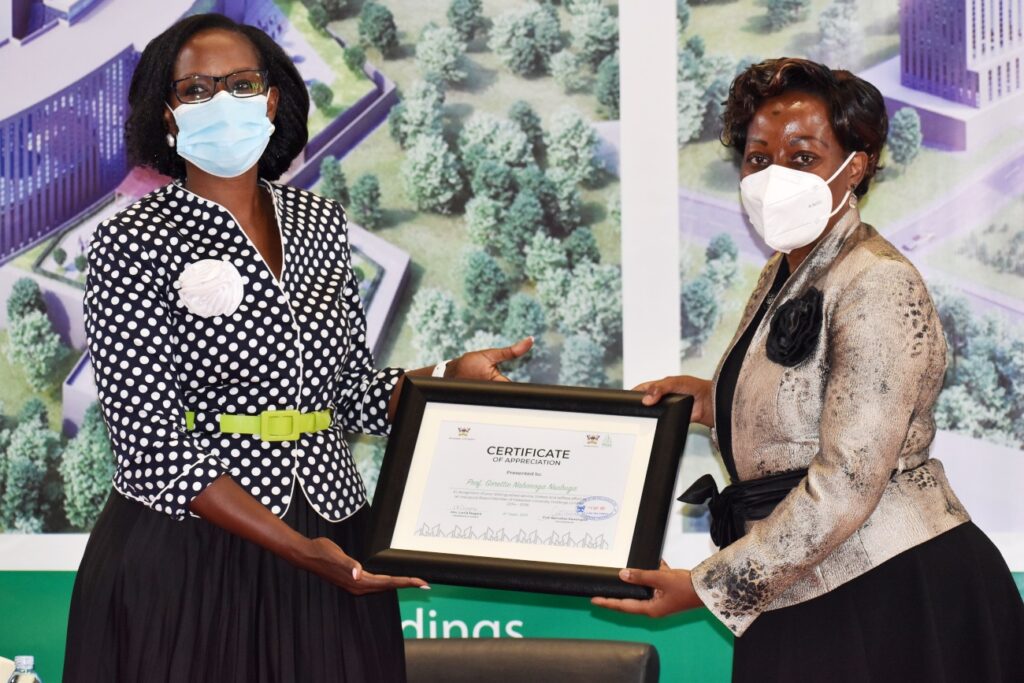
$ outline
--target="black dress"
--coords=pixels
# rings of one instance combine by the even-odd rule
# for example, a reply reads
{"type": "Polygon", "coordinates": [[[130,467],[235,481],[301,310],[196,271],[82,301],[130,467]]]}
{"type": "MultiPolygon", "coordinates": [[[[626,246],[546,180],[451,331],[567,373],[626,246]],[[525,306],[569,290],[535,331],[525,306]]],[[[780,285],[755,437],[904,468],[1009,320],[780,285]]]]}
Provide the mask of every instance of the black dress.
{"type": "MultiPolygon", "coordinates": [[[[89,540],[73,592],[63,679],[66,683],[183,683],[187,681],[216,681],[220,683],[295,683],[336,681],[393,683],[405,680],[404,647],[396,593],[392,591],[358,597],[292,565],[260,547],[194,516],[178,521],[115,493],[111,494],[89,540]]],[[[297,494],[283,520],[306,537],[328,537],[356,559],[361,559],[370,509],[366,507],[341,523],[330,523],[313,510],[302,494],[297,494]]]]}
{"type": "MultiPolygon", "coordinates": [[[[970,521],[902,553],[875,568],[821,596],[799,604],[761,614],[734,644],[733,683],[847,683],[1012,683],[1024,682],[1024,602],[997,547],[970,521]]],[[[716,425],[721,455],[731,479],[738,480],[731,445],[731,406],[743,360],[750,343],[771,302],[789,276],[787,264],[784,258],[769,294],[723,364],[716,389],[716,425]]]]}

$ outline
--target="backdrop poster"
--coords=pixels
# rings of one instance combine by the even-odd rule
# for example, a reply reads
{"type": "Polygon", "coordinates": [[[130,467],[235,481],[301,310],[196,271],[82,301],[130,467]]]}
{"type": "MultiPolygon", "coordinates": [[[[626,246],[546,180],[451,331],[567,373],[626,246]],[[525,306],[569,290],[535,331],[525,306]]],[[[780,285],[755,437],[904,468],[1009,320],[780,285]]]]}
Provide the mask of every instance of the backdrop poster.
{"type": "MultiPolygon", "coordinates": [[[[860,207],[863,218],[903,251],[925,277],[940,314],[952,354],[936,413],[938,430],[932,453],[943,462],[952,484],[975,522],[993,538],[1014,571],[1024,571],[1024,501],[1019,494],[1024,475],[1024,148],[1024,93],[1020,68],[1024,42],[985,12],[989,5],[978,0],[949,3],[932,0],[828,0],[696,2],[678,2],[677,103],[679,187],[680,372],[709,378],[725,351],[759,273],[770,253],[750,227],[739,203],[737,162],[733,152],[718,142],[721,110],[732,78],[749,64],[777,55],[806,57],[855,72],[878,87],[886,100],[891,128],[881,170],[860,207]],[[985,53],[992,61],[975,67],[972,55],[985,53]]],[[[690,542],[675,534],[666,555],[691,563],[706,549],[707,509],[687,506],[675,517],[690,542]]],[[[679,484],[681,489],[709,470],[723,483],[727,477],[705,434],[690,439],[679,484]]]]}

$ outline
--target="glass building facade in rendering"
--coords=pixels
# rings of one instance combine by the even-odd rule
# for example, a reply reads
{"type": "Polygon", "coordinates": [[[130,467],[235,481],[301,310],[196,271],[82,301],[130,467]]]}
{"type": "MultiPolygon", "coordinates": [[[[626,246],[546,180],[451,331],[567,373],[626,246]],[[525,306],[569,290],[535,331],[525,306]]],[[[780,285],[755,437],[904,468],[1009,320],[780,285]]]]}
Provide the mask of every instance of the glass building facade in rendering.
{"type": "Polygon", "coordinates": [[[901,29],[901,82],[905,86],[933,94],[949,100],[979,108],[999,101],[1024,89],[1024,79],[1021,71],[1024,60],[1024,2],[1020,0],[902,0],[900,13],[901,29]]]}

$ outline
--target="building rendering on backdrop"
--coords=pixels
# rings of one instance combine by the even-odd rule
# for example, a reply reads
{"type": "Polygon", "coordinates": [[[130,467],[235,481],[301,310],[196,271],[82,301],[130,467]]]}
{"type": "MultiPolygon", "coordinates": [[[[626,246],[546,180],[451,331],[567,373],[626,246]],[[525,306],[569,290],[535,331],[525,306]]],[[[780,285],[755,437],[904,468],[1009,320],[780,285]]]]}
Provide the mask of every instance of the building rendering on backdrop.
{"type": "Polygon", "coordinates": [[[900,0],[900,54],[859,74],[880,88],[885,96],[890,115],[904,107],[912,107],[919,113],[925,145],[961,152],[982,144],[1012,127],[1024,124],[1024,73],[1024,3],[1007,0],[900,0]]]}

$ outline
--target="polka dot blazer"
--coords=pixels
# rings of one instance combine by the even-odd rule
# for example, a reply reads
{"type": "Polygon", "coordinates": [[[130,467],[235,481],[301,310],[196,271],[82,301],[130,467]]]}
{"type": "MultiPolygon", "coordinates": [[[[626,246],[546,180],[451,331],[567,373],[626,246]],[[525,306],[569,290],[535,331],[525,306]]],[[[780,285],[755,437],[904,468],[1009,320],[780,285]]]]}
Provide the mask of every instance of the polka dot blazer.
{"type": "Polygon", "coordinates": [[[279,282],[233,216],[220,205],[188,192],[178,180],[157,190],[99,225],[91,242],[84,308],[87,337],[101,407],[116,457],[114,488],[125,496],[181,520],[192,500],[218,477],[228,474],[279,517],[300,490],[322,517],[336,522],[356,512],[366,501],[365,490],[344,437],[344,432],[388,433],[387,405],[401,369],[374,370],[347,237],[345,213],[337,203],[293,187],[260,181],[272,195],[282,240],[283,266],[279,282]],[[257,415],[266,410],[294,409],[307,412],[332,409],[331,426],[290,441],[263,441],[259,436],[220,432],[219,414],[257,415]],[[193,429],[186,425],[186,411],[195,412],[193,429]]]}

